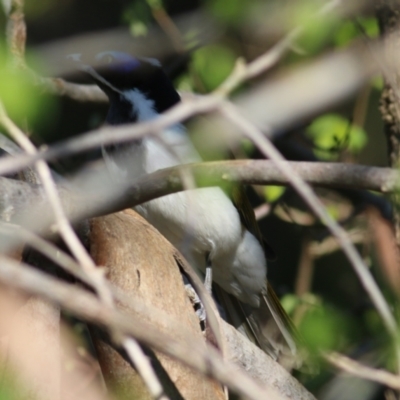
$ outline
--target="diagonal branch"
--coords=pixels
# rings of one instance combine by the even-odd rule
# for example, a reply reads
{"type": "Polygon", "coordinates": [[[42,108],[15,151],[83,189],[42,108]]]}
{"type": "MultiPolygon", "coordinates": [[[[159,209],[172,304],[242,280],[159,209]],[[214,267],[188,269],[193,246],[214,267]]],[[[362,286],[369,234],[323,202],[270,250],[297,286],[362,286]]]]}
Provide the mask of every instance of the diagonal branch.
{"type": "Polygon", "coordinates": [[[236,392],[250,399],[281,399],[282,397],[270,388],[255,382],[231,364],[221,359],[217,351],[210,346],[194,346],[190,335],[186,336],[185,340],[172,338],[156,329],[142,320],[136,320],[135,316],[125,314],[100,302],[95,296],[73,286],[61,282],[29,267],[14,261],[4,256],[0,256],[0,281],[5,284],[32,294],[40,295],[60,305],[61,307],[79,317],[112,330],[137,338],[140,342],[158,350],[180,361],[205,375],[213,377],[236,392]]]}

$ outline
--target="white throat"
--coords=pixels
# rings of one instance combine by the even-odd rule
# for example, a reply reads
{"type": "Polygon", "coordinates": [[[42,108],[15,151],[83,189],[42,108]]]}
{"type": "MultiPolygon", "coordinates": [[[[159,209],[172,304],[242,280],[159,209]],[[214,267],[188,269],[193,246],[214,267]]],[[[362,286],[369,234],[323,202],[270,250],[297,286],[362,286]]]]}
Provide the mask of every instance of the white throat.
{"type": "Polygon", "coordinates": [[[123,92],[123,96],[131,103],[133,104],[134,110],[137,115],[137,122],[149,121],[156,118],[160,115],[155,109],[154,101],[146,97],[146,95],[138,89],[134,89],[132,90],[128,90],[123,92]]]}

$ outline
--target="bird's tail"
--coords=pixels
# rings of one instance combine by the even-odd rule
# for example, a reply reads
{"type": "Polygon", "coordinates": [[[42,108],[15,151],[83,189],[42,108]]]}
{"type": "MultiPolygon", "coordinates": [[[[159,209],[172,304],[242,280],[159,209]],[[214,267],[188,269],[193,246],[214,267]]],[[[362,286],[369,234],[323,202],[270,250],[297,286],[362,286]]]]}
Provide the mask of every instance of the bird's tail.
{"type": "Polygon", "coordinates": [[[219,287],[215,287],[214,293],[218,300],[224,310],[223,318],[251,341],[277,361],[287,369],[300,368],[304,358],[300,337],[290,318],[283,308],[277,296],[268,282],[261,295],[260,304],[259,308],[252,307],[242,302],[219,287]]]}

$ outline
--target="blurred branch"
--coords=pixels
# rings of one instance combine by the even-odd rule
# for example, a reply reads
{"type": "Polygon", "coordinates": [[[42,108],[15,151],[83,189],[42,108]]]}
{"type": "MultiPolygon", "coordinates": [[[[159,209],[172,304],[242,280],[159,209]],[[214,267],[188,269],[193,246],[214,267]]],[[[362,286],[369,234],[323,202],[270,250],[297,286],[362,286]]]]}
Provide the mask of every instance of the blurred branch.
{"type": "Polygon", "coordinates": [[[374,242],[377,256],[380,261],[379,265],[387,283],[398,296],[400,296],[400,255],[399,248],[396,244],[396,239],[393,224],[384,219],[374,208],[368,208],[366,213],[368,220],[369,230],[374,242]]]}
{"type": "MultiPolygon", "coordinates": [[[[240,58],[237,63],[234,70],[224,82],[215,90],[215,94],[226,96],[230,93],[239,85],[245,81],[253,78],[266,71],[275,65],[291,47],[293,43],[301,34],[304,30],[304,26],[298,26],[291,31],[281,40],[270,49],[247,65],[240,58]]],[[[314,18],[320,18],[324,15],[331,12],[341,4],[342,0],[331,0],[320,9],[314,16],[314,18]]]]}
{"type": "MultiPolygon", "coordinates": [[[[398,168],[400,164],[400,94],[399,82],[400,76],[398,68],[385,68],[383,71],[385,82],[385,86],[381,94],[380,105],[380,109],[387,139],[390,166],[394,168],[398,168]]],[[[400,20],[400,6],[399,2],[391,0],[379,0],[376,6],[376,12],[380,27],[381,35],[384,35],[383,42],[383,50],[382,59],[385,66],[392,63],[398,53],[399,49],[400,31],[399,32],[400,20]]],[[[394,205],[395,235],[397,244],[400,248],[400,197],[398,193],[394,193],[392,199],[394,205]]]]}
{"type": "MultiPolygon", "coordinates": [[[[336,238],[332,237],[328,237],[321,242],[312,242],[310,245],[310,252],[313,257],[320,257],[332,253],[341,249],[341,247],[336,238]]],[[[366,235],[364,231],[359,229],[352,229],[347,232],[348,235],[353,244],[363,244],[366,240],[366,235]]]]}
{"type": "MultiPolygon", "coordinates": [[[[44,188],[44,191],[54,214],[57,228],[72,254],[76,257],[79,262],[78,268],[84,271],[86,280],[90,281],[90,285],[95,289],[104,305],[114,307],[113,297],[105,278],[104,269],[97,268],[73,229],[65,213],[48,165],[40,159],[36,164],[37,171],[44,188]]],[[[150,392],[155,399],[165,400],[168,398],[163,395],[163,388],[149,362],[138,344],[132,339],[124,337],[120,339],[121,344],[124,348],[144,380],[150,392]]],[[[31,154],[36,154],[36,149],[26,136],[7,116],[0,101],[0,122],[21,147],[31,154]]],[[[29,238],[34,240],[38,247],[45,248],[49,253],[51,249],[48,245],[33,237],[29,238]]],[[[71,266],[70,262],[66,265],[71,266]]]]}
{"type": "Polygon", "coordinates": [[[23,10],[24,4],[24,0],[8,0],[10,1],[3,0],[3,7],[7,17],[7,25],[6,29],[7,37],[7,44],[13,60],[16,66],[20,67],[25,65],[24,57],[25,53],[26,33],[26,27],[23,10]]]}
{"type": "Polygon", "coordinates": [[[226,103],[221,110],[225,117],[229,119],[240,128],[247,137],[261,150],[263,154],[274,162],[280,170],[289,180],[291,184],[311,209],[328,228],[332,234],[337,238],[342,248],[358,277],[360,281],[380,315],[385,326],[393,341],[396,346],[398,356],[399,345],[397,341],[397,324],[391,311],[388,304],[369,270],[344,230],[329,214],[310,186],[305,182],[301,178],[289,165],[285,163],[285,159],[274,146],[255,125],[241,115],[240,111],[231,104],[226,103]]]}
{"type": "Polygon", "coordinates": [[[154,18],[165,33],[169,38],[174,47],[175,51],[178,53],[184,53],[185,49],[184,41],[181,33],[179,29],[167,12],[161,1],[156,3],[154,2],[148,2],[151,8],[152,12],[154,18]]]}
{"type": "MultiPolygon", "coordinates": [[[[307,117],[347,96],[352,93],[363,84],[373,69],[370,60],[362,49],[357,47],[341,53],[336,53],[311,63],[287,74],[284,79],[268,81],[239,98],[235,101],[242,113],[258,126],[265,126],[280,129],[307,117]],[[292,89],[304,86],[304,82],[313,83],[313,91],[301,91],[292,89]]],[[[220,96],[209,95],[207,96],[192,96],[170,110],[154,121],[131,125],[109,128],[102,128],[65,141],[48,148],[40,150],[38,156],[22,156],[0,160],[0,174],[9,173],[32,164],[39,158],[46,160],[55,159],[113,143],[119,143],[137,139],[148,134],[155,134],[172,125],[182,121],[194,115],[213,111],[217,109],[222,101],[220,96]]],[[[214,116],[209,118],[203,126],[205,141],[212,136],[215,140],[215,129],[219,130],[219,137],[221,141],[235,141],[241,135],[236,127],[219,117],[214,116]]],[[[268,135],[273,134],[268,127],[268,135]]]]}
{"type": "Polygon", "coordinates": [[[38,271],[16,262],[1,255],[0,269],[0,281],[5,284],[33,294],[39,295],[57,303],[66,310],[85,320],[105,327],[115,332],[120,332],[127,335],[131,335],[143,343],[179,360],[185,364],[206,375],[211,376],[226,385],[231,389],[250,399],[281,399],[282,397],[273,390],[252,380],[234,366],[222,360],[216,351],[210,346],[195,346],[190,335],[184,339],[177,340],[157,330],[151,325],[142,320],[138,321],[132,314],[128,318],[124,313],[103,304],[93,295],[72,285],[65,284],[38,271]]]}
{"type": "MultiPolygon", "coordinates": [[[[84,270],[95,279],[95,286],[99,294],[105,301],[109,301],[110,297],[103,288],[101,281],[105,277],[101,277],[99,271],[94,264],[83,245],[72,228],[67,218],[49,167],[43,160],[38,160],[35,166],[52,210],[56,221],[56,225],[59,232],[71,252],[79,261],[82,268],[84,270]]],[[[1,101],[0,104],[0,122],[14,140],[29,154],[33,155],[37,153],[36,147],[31,142],[28,138],[8,116],[1,101]]]]}
{"type": "MultiPolygon", "coordinates": [[[[71,64],[65,63],[65,56],[73,53],[92,54],[96,54],[107,49],[112,49],[116,51],[121,51],[145,57],[154,57],[162,59],[176,53],[170,40],[158,26],[150,27],[145,37],[133,37],[128,27],[118,28],[99,32],[87,33],[58,40],[38,46],[32,49],[38,58],[42,60],[47,67],[46,75],[51,76],[62,76],[71,73],[71,64]]],[[[182,37],[188,37],[192,46],[202,46],[217,41],[221,35],[222,29],[216,21],[207,13],[199,11],[183,14],[173,19],[178,30],[182,33],[182,37]],[[196,34],[193,38],[194,27],[196,30],[196,34]]]]}
{"type": "Polygon", "coordinates": [[[63,79],[59,78],[43,78],[35,75],[34,79],[42,86],[44,90],[51,94],[68,97],[76,101],[83,102],[87,102],[108,103],[108,99],[104,92],[100,90],[97,85],[85,85],[68,82],[63,79]]]}
{"type": "Polygon", "coordinates": [[[343,371],[357,377],[373,381],[400,391],[400,380],[398,376],[388,372],[384,370],[380,370],[366,366],[343,355],[336,353],[332,353],[328,354],[323,354],[323,358],[329,363],[342,371],[343,371]]]}
{"type": "MultiPolygon", "coordinates": [[[[113,298],[110,290],[107,286],[103,269],[97,268],[73,229],[65,213],[54,181],[47,163],[42,160],[38,160],[36,164],[37,171],[56,221],[56,225],[61,235],[72,254],[76,257],[79,262],[78,268],[83,270],[86,280],[90,281],[91,286],[96,290],[103,303],[109,307],[113,307],[113,298]]],[[[163,389],[147,358],[143,353],[140,347],[133,339],[125,338],[120,338],[121,344],[126,350],[128,355],[141,374],[153,397],[157,399],[168,399],[163,395],[163,389]]],[[[0,103],[0,122],[14,140],[29,154],[33,155],[37,153],[36,147],[32,144],[28,138],[13,122],[7,115],[1,101],[0,103]]],[[[35,242],[43,248],[45,243],[35,242]]],[[[23,57],[23,53],[19,54],[23,57]]]]}
{"type": "MultiPolygon", "coordinates": [[[[104,269],[98,269],[79,239],[67,218],[49,167],[45,161],[39,159],[35,164],[38,174],[56,221],[56,226],[69,249],[79,262],[78,269],[82,269],[85,274],[85,278],[96,291],[104,305],[113,308],[113,297],[105,278],[104,269]]],[[[25,54],[26,28],[23,11],[23,0],[12,0],[11,7],[9,11],[7,28],[8,38],[8,46],[17,67],[25,67],[24,52],[25,54]]],[[[165,400],[169,399],[163,393],[163,389],[149,361],[135,340],[127,337],[121,337],[114,335],[117,342],[123,347],[141,375],[151,394],[156,399],[165,400]]],[[[33,155],[37,154],[37,149],[28,138],[8,116],[1,101],[0,103],[0,122],[14,140],[29,154],[33,155]]],[[[51,89],[63,94],[74,95],[75,99],[82,99],[82,94],[86,94],[86,101],[89,90],[77,90],[77,85],[68,84],[60,80],[39,79],[51,89]]],[[[34,238],[30,237],[38,246],[51,252],[50,246],[34,238]]],[[[64,257],[67,266],[74,265],[64,257]]],[[[98,88],[97,93],[101,92],[98,88]]]]}
{"type": "MultiPolygon", "coordinates": [[[[191,172],[197,178],[197,185],[204,186],[226,185],[227,182],[238,182],[244,184],[255,184],[259,185],[274,184],[288,185],[290,181],[271,160],[236,160],[204,163],[178,166],[154,172],[139,179],[122,188],[121,193],[117,184],[111,182],[108,170],[99,168],[82,177],[80,175],[66,186],[62,183],[57,186],[63,202],[66,207],[68,216],[73,220],[101,215],[122,210],[164,195],[174,193],[184,189],[181,181],[182,171],[191,172]],[[103,180],[104,184],[97,187],[88,184],[99,179],[103,180]],[[81,182],[84,176],[87,185],[81,182]],[[115,202],[109,205],[110,200],[115,202]]],[[[315,185],[335,188],[340,187],[356,187],[385,192],[389,192],[398,189],[400,172],[387,168],[371,167],[349,164],[327,163],[290,162],[286,161],[282,163],[295,172],[308,183],[315,185]]],[[[47,208],[41,187],[30,185],[22,182],[0,177],[0,212],[8,220],[16,218],[20,214],[32,212],[35,204],[47,208]]]]}

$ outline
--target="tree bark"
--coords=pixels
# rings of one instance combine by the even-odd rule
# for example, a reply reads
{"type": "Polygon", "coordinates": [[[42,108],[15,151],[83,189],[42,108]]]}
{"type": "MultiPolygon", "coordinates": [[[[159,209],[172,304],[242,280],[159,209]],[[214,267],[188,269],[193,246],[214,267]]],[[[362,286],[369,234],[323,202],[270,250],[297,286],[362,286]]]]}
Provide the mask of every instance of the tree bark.
{"type": "MultiPolygon", "coordinates": [[[[385,72],[385,86],[381,94],[380,109],[384,123],[389,152],[389,163],[391,167],[396,168],[400,167],[400,84],[400,71],[396,68],[388,68],[385,72]]],[[[400,2],[397,0],[381,0],[377,2],[376,12],[383,40],[385,59],[383,63],[387,65],[391,58],[393,59],[395,55],[399,53],[400,49],[400,2]]],[[[392,194],[392,198],[394,213],[395,233],[397,245],[400,246],[400,195],[396,192],[392,194]]]]}
{"type": "MultiPolygon", "coordinates": [[[[171,245],[149,224],[131,210],[92,220],[90,237],[91,245],[91,254],[97,265],[107,266],[109,280],[127,294],[133,293],[146,303],[155,306],[180,322],[184,321],[186,328],[192,332],[194,340],[203,339],[199,322],[185,292],[182,277],[171,251],[171,245]]],[[[151,358],[153,366],[168,396],[172,399],[224,399],[222,386],[216,382],[197,373],[164,355],[147,349],[148,354],[151,358]]],[[[95,334],[94,343],[98,353],[100,363],[107,385],[124,398],[134,393],[137,399],[151,399],[148,392],[141,379],[127,361],[95,334]]],[[[157,321],[158,328],[176,337],[180,335],[178,326],[165,326],[161,321],[157,321]]],[[[155,322],[148,315],[148,321],[155,322]]]]}

